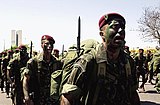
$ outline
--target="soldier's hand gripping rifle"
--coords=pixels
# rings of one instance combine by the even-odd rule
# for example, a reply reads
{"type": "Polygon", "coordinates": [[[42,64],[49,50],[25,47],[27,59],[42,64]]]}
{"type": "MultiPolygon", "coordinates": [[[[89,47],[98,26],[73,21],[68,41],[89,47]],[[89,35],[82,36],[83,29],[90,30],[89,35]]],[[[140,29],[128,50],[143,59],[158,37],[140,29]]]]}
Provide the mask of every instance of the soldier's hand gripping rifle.
{"type": "Polygon", "coordinates": [[[80,36],[81,32],[80,34],[81,30],[81,22],[80,17],[79,15],[78,22],[78,31],[77,44],[77,55],[80,56],[80,49],[81,51],[80,46],[80,36]]]}

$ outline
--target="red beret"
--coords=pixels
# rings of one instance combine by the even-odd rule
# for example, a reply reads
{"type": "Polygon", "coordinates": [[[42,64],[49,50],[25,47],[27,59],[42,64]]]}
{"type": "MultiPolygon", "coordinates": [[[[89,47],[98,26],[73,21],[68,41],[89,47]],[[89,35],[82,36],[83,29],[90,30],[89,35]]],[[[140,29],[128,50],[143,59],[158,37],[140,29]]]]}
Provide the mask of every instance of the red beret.
{"type": "Polygon", "coordinates": [[[24,45],[21,45],[17,48],[22,49],[26,49],[28,48],[24,45]]]}
{"type": "Polygon", "coordinates": [[[44,40],[48,40],[53,41],[53,45],[55,42],[55,40],[53,39],[54,38],[48,35],[43,35],[41,39],[41,41],[44,40]]]}
{"type": "Polygon", "coordinates": [[[55,52],[59,52],[59,50],[58,49],[54,49],[55,52]]]}
{"type": "Polygon", "coordinates": [[[13,53],[13,50],[8,50],[8,53],[13,53]]]}
{"type": "Polygon", "coordinates": [[[126,22],[124,18],[124,17],[117,13],[110,13],[105,15],[104,15],[100,18],[99,23],[99,29],[100,29],[106,24],[113,19],[118,18],[116,19],[121,19],[122,21],[122,28],[125,28],[125,24],[126,22]]]}
{"type": "Polygon", "coordinates": [[[15,51],[19,51],[19,48],[16,48],[15,51]]]}
{"type": "Polygon", "coordinates": [[[125,49],[126,47],[126,49],[130,47],[128,46],[124,46],[125,49]]]}
{"type": "Polygon", "coordinates": [[[2,54],[5,55],[8,53],[5,51],[3,51],[2,54]]]}

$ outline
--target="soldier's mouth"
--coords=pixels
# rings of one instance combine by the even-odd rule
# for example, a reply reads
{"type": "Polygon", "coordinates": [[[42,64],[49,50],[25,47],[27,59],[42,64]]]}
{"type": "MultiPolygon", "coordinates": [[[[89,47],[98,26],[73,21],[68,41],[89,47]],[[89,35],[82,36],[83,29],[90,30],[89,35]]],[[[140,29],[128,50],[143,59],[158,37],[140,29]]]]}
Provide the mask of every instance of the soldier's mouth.
{"type": "Polygon", "coordinates": [[[118,36],[114,38],[114,43],[119,43],[125,40],[124,39],[124,38],[120,36],[118,36]]]}
{"type": "Polygon", "coordinates": [[[52,49],[47,49],[48,52],[52,52],[52,49]]]}

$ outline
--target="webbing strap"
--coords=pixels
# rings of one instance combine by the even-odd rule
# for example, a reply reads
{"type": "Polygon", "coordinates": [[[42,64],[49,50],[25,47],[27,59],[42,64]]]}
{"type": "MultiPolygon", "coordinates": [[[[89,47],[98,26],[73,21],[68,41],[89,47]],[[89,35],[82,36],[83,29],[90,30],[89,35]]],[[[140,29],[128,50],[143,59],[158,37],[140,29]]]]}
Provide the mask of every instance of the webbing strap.
{"type": "MultiPolygon", "coordinates": [[[[104,63],[99,63],[98,65],[98,69],[97,76],[101,78],[106,76],[106,62],[102,62],[104,63]]],[[[92,105],[96,105],[97,100],[99,91],[100,91],[100,84],[98,83],[96,87],[95,92],[93,99],[93,101],[92,105]]],[[[130,64],[128,58],[127,60],[127,64],[125,64],[126,74],[127,79],[131,74],[131,69],[130,64]]],[[[113,78],[115,78],[113,76],[108,73],[107,72],[108,76],[109,76],[113,78]]]]}
{"type": "MultiPolygon", "coordinates": [[[[106,62],[102,62],[104,63],[100,63],[99,62],[98,67],[97,77],[102,78],[104,78],[106,73],[106,62]]],[[[93,99],[93,101],[92,105],[96,105],[97,100],[99,91],[100,91],[100,86],[101,88],[99,81],[98,82],[98,83],[96,87],[93,99]]]]}
{"type": "Polygon", "coordinates": [[[125,64],[126,74],[127,79],[131,74],[131,69],[130,64],[128,58],[127,60],[127,64],[125,64]]]}

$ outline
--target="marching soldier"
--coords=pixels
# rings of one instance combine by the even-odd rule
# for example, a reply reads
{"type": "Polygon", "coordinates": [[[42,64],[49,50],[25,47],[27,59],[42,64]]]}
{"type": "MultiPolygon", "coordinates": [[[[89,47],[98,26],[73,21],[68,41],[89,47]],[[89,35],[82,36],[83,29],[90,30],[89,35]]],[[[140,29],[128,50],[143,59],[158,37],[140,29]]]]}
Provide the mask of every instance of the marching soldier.
{"type": "Polygon", "coordinates": [[[6,85],[5,89],[6,91],[7,96],[5,97],[9,98],[9,92],[10,86],[10,82],[7,76],[8,72],[7,71],[7,67],[9,62],[13,57],[13,51],[12,50],[8,50],[7,55],[3,60],[3,64],[2,68],[4,73],[4,78],[6,85]]]}
{"type": "Polygon", "coordinates": [[[2,71],[1,67],[2,57],[2,53],[0,53],[0,89],[2,86],[1,82],[2,80],[2,71]]]}
{"type": "Polygon", "coordinates": [[[147,81],[148,75],[147,76],[148,70],[148,65],[146,60],[146,56],[144,56],[144,50],[143,49],[139,49],[139,54],[134,58],[137,71],[137,78],[139,82],[139,77],[142,76],[142,83],[139,88],[139,92],[145,92],[145,87],[144,86],[147,81]]]}
{"type": "Polygon", "coordinates": [[[53,55],[58,58],[56,59],[59,59],[59,50],[58,49],[54,49],[53,51],[53,55]]]}
{"type": "Polygon", "coordinates": [[[55,40],[51,36],[47,35],[43,35],[41,39],[41,46],[43,50],[44,51],[40,53],[36,56],[30,59],[27,64],[25,71],[23,72],[23,76],[24,75],[22,79],[23,83],[24,101],[25,105],[32,105],[34,102],[34,105],[55,105],[55,101],[51,99],[50,94],[51,76],[52,73],[58,69],[61,69],[61,65],[52,54],[52,51],[54,47],[55,40]]]}
{"type": "Polygon", "coordinates": [[[102,39],[102,43],[98,45],[97,46],[97,50],[95,54],[93,52],[87,53],[79,57],[78,62],[74,63],[72,71],[66,84],[63,85],[61,100],[61,105],[140,105],[140,102],[138,94],[136,90],[137,88],[137,82],[134,64],[131,63],[129,59],[128,54],[125,53],[123,48],[125,43],[125,21],[124,17],[119,14],[115,13],[111,13],[104,15],[100,18],[99,23],[100,36],[102,39]]]}
{"type": "Polygon", "coordinates": [[[4,51],[3,53],[2,51],[2,58],[1,67],[2,71],[1,69],[2,73],[1,82],[1,92],[3,93],[4,92],[3,88],[4,90],[5,77],[6,72],[5,71],[3,64],[3,60],[7,55],[8,54],[4,51]]]}
{"type": "Polygon", "coordinates": [[[25,67],[29,58],[27,51],[27,49],[25,45],[20,45],[19,48],[19,53],[11,60],[10,61],[8,67],[7,66],[8,72],[8,76],[11,82],[12,82],[12,86],[11,95],[12,103],[15,105],[22,105],[23,103],[23,95],[22,82],[20,81],[21,79],[21,72],[23,71],[23,67],[25,67]]]}

